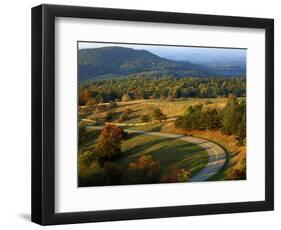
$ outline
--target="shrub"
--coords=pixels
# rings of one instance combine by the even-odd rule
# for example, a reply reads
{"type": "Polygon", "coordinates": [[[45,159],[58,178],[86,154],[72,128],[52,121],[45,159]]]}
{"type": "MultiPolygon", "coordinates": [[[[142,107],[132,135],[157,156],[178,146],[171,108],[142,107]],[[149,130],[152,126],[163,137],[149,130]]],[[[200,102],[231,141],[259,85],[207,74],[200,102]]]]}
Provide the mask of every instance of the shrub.
{"type": "Polygon", "coordinates": [[[78,174],[79,174],[78,180],[79,184],[79,186],[93,186],[104,185],[108,183],[108,178],[103,168],[101,168],[99,163],[95,161],[93,161],[89,166],[81,165],[80,165],[78,174]]]}
{"type": "Polygon", "coordinates": [[[128,115],[128,116],[132,114],[133,110],[129,108],[125,110],[124,113],[124,114],[128,115]]]}
{"type": "Polygon", "coordinates": [[[85,126],[81,126],[80,128],[79,126],[78,135],[78,141],[79,145],[82,145],[83,144],[89,139],[89,135],[87,131],[86,132],[86,128],[85,126]]]}
{"type": "Polygon", "coordinates": [[[168,101],[173,101],[174,99],[174,97],[173,96],[169,96],[165,99],[168,101]]]}
{"type": "Polygon", "coordinates": [[[104,120],[107,121],[111,121],[113,119],[114,115],[114,113],[110,111],[106,113],[104,117],[104,120]]]}
{"type": "Polygon", "coordinates": [[[132,97],[128,94],[127,93],[122,96],[122,101],[124,102],[133,100],[132,99],[132,97]]]}
{"type": "Polygon", "coordinates": [[[159,162],[152,159],[153,158],[149,155],[143,155],[134,163],[130,163],[128,167],[131,183],[137,183],[135,184],[144,183],[155,183],[159,181],[160,173],[159,162]]]}
{"type": "Polygon", "coordinates": [[[112,101],[109,103],[109,107],[112,108],[116,108],[118,105],[116,102],[112,101]]]}
{"type": "Polygon", "coordinates": [[[185,182],[189,181],[191,175],[190,172],[185,169],[181,169],[178,171],[177,178],[178,182],[185,182]]]}
{"type": "Polygon", "coordinates": [[[104,165],[104,169],[106,173],[109,178],[111,183],[114,184],[120,183],[121,177],[122,179],[123,172],[121,168],[121,167],[114,163],[107,161],[104,165]]]}
{"type": "Polygon", "coordinates": [[[211,100],[208,100],[204,101],[205,106],[206,105],[208,105],[212,104],[212,101],[211,100]]]}
{"type": "Polygon", "coordinates": [[[79,165],[90,165],[93,160],[95,159],[95,157],[94,153],[90,151],[85,151],[87,152],[84,152],[80,154],[79,155],[79,165]]]}
{"type": "Polygon", "coordinates": [[[225,172],[225,179],[230,180],[242,180],[246,179],[246,158],[242,158],[235,166],[229,169],[225,172]]]}
{"type": "Polygon", "coordinates": [[[96,109],[97,109],[97,112],[103,112],[107,110],[107,106],[105,105],[98,105],[96,109]]]}
{"type": "Polygon", "coordinates": [[[87,131],[85,126],[83,126],[79,127],[78,139],[79,145],[80,146],[81,146],[88,142],[89,141],[93,140],[94,139],[98,138],[98,137],[100,133],[100,131],[98,130],[87,131]]]}
{"type": "Polygon", "coordinates": [[[88,100],[86,104],[88,106],[97,105],[98,103],[98,101],[94,98],[92,98],[88,100]]]}
{"type": "Polygon", "coordinates": [[[161,177],[160,182],[167,183],[184,182],[188,182],[191,176],[191,175],[189,171],[185,169],[179,169],[176,167],[174,167],[170,169],[169,172],[161,177]]]}
{"type": "Polygon", "coordinates": [[[165,116],[162,111],[158,108],[153,110],[153,114],[152,115],[155,120],[159,120],[161,123],[164,118],[165,120],[165,116]]]}
{"type": "Polygon", "coordinates": [[[87,104],[87,103],[91,98],[91,92],[87,89],[79,89],[79,105],[83,106],[87,104]]]}
{"type": "Polygon", "coordinates": [[[123,113],[123,115],[122,113],[119,119],[119,121],[122,121],[120,122],[125,121],[129,119],[129,116],[128,115],[123,113]]]}
{"type": "Polygon", "coordinates": [[[129,108],[125,110],[124,111],[121,115],[119,119],[121,121],[125,121],[129,119],[131,114],[132,114],[133,111],[131,111],[133,110],[129,108]]]}
{"type": "Polygon", "coordinates": [[[172,167],[174,168],[170,169],[168,173],[164,175],[160,178],[160,182],[165,183],[173,183],[178,182],[178,169],[176,167],[172,167]]]}
{"type": "Polygon", "coordinates": [[[142,122],[149,122],[151,119],[149,115],[142,115],[141,118],[142,122]]]}
{"type": "Polygon", "coordinates": [[[230,180],[242,180],[246,179],[246,172],[245,170],[237,169],[230,169],[227,173],[225,179],[230,180]]]}

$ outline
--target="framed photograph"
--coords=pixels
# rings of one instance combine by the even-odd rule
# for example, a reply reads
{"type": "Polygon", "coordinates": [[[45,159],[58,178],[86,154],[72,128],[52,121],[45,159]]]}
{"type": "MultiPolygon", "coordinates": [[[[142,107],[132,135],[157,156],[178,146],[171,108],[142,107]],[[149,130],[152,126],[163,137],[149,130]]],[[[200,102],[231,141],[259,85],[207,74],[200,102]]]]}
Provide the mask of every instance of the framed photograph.
{"type": "Polygon", "coordinates": [[[49,5],[40,5],[32,9],[32,221],[42,225],[170,217],[273,210],[274,205],[274,19],[253,18],[101,8],[49,5]]]}

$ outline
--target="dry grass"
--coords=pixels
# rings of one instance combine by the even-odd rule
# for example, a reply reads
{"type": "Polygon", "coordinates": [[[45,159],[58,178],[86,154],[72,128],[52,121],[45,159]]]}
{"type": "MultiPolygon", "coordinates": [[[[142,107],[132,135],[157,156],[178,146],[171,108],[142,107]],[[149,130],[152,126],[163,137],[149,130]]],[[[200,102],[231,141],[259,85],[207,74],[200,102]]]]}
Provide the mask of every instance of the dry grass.
{"type": "Polygon", "coordinates": [[[189,131],[181,129],[174,127],[174,123],[167,123],[161,127],[161,132],[172,133],[188,135],[199,137],[213,141],[220,144],[228,150],[230,158],[226,169],[226,173],[231,169],[239,169],[241,166],[241,162],[246,159],[246,146],[238,146],[236,140],[234,136],[229,136],[224,134],[219,130],[195,130],[189,131]]]}
{"type": "Polygon", "coordinates": [[[85,106],[79,110],[79,116],[84,118],[95,119],[104,119],[104,118],[108,112],[113,112],[115,115],[113,119],[114,122],[118,121],[120,115],[126,111],[126,110],[131,109],[132,111],[128,120],[122,122],[127,123],[134,123],[141,122],[140,117],[143,115],[152,113],[153,109],[158,108],[165,114],[167,118],[171,118],[183,115],[187,111],[188,107],[198,104],[203,104],[205,109],[210,108],[215,108],[220,109],[224,107],[226,103],[227,98],[203,99],[198,98],[194,99],[190,98],[191,99],[176,99],[172,101],[157,99],[136,100],[125,102],[118,102],[116,108],[110,108],[109,103],[103,103],[99,105],[105,107],[105,109],[99,111],[97,106],[85,106]]]}

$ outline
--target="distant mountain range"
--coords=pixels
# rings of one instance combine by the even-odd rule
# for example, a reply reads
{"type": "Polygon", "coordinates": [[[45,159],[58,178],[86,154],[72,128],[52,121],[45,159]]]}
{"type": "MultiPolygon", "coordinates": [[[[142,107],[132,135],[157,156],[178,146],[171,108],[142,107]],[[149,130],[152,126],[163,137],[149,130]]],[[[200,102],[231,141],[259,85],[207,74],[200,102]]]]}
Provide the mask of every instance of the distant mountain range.
{"type": "Polygon", "coordinates": [[[203,77],[216,76],[220,77],[237,76],[246,76],[246,67],[244,62],[227,63],[215,62],[214,63],[198,64],[193,63],[192,60],[188,61],[176,61],[160,57],[146,50],[139,50],[114,46],[110,47],[83,49],[79,50],[78,55],[78,67],[79,81],[88,80],[108,79],[119,78],[134,76],[171,76],[179,78],[186,77],[203,77]]]}

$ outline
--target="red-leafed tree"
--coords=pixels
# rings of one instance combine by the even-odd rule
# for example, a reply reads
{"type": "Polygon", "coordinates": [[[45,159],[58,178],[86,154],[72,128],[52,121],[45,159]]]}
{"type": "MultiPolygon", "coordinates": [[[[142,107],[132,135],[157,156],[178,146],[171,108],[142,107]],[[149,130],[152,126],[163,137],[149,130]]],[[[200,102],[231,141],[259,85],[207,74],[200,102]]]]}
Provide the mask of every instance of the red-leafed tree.
{"type": "Polygon", "coordinates": [[[105,125],[105,126],[102,130],[100,135],[98,139],[97,150],[97,157],[100,163],[102,164],[106,161],[110,161],[115,159],[119,157],[121,154],[121,144],[122,140],[126,138],[127,133],[121,128],[113,125],[105,125]]]}

